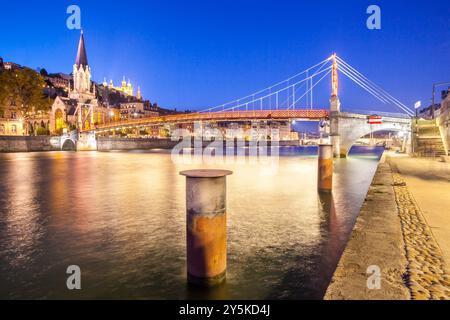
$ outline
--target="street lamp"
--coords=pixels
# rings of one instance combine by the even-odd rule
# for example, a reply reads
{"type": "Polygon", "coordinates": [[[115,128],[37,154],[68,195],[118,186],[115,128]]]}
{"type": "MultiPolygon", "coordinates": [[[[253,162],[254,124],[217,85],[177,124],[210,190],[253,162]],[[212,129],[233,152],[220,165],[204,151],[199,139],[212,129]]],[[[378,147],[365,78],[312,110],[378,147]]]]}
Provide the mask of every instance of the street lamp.
{"type": "Polygon", "coordinates": [[[414,106],[415,107],[416,115],[416,125],[418,121],[418,110],[421,106],[421,101],[417,101],[414,106]]]}

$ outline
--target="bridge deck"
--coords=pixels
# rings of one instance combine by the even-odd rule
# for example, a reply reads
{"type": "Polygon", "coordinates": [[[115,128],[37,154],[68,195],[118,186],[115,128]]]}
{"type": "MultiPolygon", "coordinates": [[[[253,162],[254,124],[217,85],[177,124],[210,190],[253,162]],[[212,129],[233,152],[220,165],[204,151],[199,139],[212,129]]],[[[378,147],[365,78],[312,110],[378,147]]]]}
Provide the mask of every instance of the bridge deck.
{"type": "Polygon", "coordinates": [[[214,112],[194,113],[180,114],[143,118],[115,122],[99,125],[94,129],[87,129],[82,131],[98,131],[115,129],[123,127],[136,127],[148,125],[155,125],[167,123],[182,123],[198,121],[225,121],[264,120],[282,120],[299,119],[318,120],[330,117],[329,116],[329,110],[255,110],[253,111],[234,111],[214,112]]]}

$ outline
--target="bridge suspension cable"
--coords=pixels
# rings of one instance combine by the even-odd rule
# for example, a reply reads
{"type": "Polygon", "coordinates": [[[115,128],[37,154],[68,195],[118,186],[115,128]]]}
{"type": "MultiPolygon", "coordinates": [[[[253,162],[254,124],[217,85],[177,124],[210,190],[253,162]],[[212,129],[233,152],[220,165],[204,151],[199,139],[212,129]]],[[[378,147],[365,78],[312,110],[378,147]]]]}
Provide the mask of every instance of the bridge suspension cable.
{"type": "Polygon", "coordinates": [[[384,103],[389,103],[394,105],[410,116],[414,116],[414,112],[404,104],[380,87],[373,82],[341,58],[337,56],[336,57],[338,64],[338,69],[345,75],[350,79],[356,83],[380,101],[384,103]]]}
{"type": "MultiPolygon", "coordinates": [[[[320,78],[315,84],[311,85],[307,91],[295,101],[293,103],[288,109],[289,109],[292,107],[306,95],[310,92],[312,95],[312,91],[314,87],[318,84],[327,76],[331,73],[331,67],[332,69],[331,65],[330,67],[324,70],[325,71],[329,70],[325,74],[325,75],[320,78]]],[[[312,81],[312,78],[311,79],[312,81]]]]}
{"type": "Polygon", "coordinates": [[[376,98],[385,104],[390,102],[384,98],[369,86],[367,85],[356,76],[353,73],[353,72],[342,66],[338,66],[339,71],[340,71],[349,78],[357,84],[367,91],[376,98]]]}
{"type": "Polygon", "coordinates": [[[232,101],[213,107],[208,108],[199,112],[226,111],[234,111],[238,109],[251,110],[257,109],[263,110],[267,102],[271,108],[274,99],[276,109],[284,108],[288,110],[295,109],[299,102],[306,96],[306,108],[313,109],[313,89],[327,76],[332,72],[334,66],[347,77],[384,104],[390,104],[400,109],[409,116],[414,116],[414,112],[404,104],[369,79],[355,68],[341,58],[334,54],[326,59],[282,81],[280,81],[266,88],[232,101]],[[306,89],[304,93],[300,92],[306,84],[306,89]],[[320,76],[319,80],[315,82],[314,78],[320,76]]]}
{"type": "MultiPolygon", "coordinates": [[[[322,69],[331,61],[332,57],[330,57],[309,68],[286,79],[261,90],[255,92],[246,96],[223,104],[200,111],[200,112],[225,111],[234,110],[240,108],[245,108],[247,111],[250,106],[255,109],[255,104],[259,103],[259,108],[263,109],[264,100],[270,100],[270,105],[273,99],[275,99],[277,109],[284,104],[288,104],[287,100],[294,96],[295,98],[296,91],[304,86],[307,81],[313,82],[313,78],[331,69],[331,66],[323,70],[322,69]],[[296,79],[303,75],[307,75],[300,80],[296,79]],[[311,70],[312,75],[308,76],[311,70]],[[295,79],[294,83],[291,82],[295,79]],[[289,93],[290,90],[293,93],[289,93]]],[[[313,85],[311,85],[311,89],[307,91],[312,92],[313,85]]],[[[300,100],[294,98],[293,101],[296,102],[300,100]]],[[[312,106],[312,94],[311,96],[311,108],[312,106]]],[[[293,105],[295,109],[295,102],[293,105]]]]}
{"type": "MultiPolygon", "coordinates": [[[[227,108],[222,108],[222,111],[228,111],[237,109],[245,106],[251,104],[254,106],[255,103],[259,103],[261,111],[263,104],[263,100],[268,99],[271,97],[278,95],[283,92],[286,92],[287,96],[287,100],[283,101],[281,105],[282,106],[287,103],[290,98],[295,97],[295,93],[299,88],[295,89],[296,86],[301,85],[300,88],[304,86],[306,82],[315,77],[323,73],[328,71],[328,75],[331,70],[331,66],[309,77],[283,88],[279,90],[257,98],[247,102],[227,108]],[[289,93],[290,89],[293,89],[292,94],[289,93]]],[[[294,104],[292,104],[287,109],[294,108],[295,110],[294,104]]],[[[305,96],[304,93],[296,102],[305,96]]],[[[324,78],[322,76],[321,80],[324,78]]]]}

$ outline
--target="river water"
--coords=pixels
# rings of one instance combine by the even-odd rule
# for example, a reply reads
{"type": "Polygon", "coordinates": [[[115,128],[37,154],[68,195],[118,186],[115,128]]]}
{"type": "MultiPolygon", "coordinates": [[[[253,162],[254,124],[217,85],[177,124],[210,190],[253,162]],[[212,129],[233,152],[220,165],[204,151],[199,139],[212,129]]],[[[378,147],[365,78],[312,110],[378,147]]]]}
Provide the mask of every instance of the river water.
{"type": "Polygon", "coordinates": [[[63,152],[0,154],[0,298],[63,299],[81,298],[92,299],[186,299],[322,299],[353,226],[377,166],[382,150],[359,147],[353,148],[351,157],[336,161],[333,196],[319,196],[316,191],[317,165],[316,148],[283,148],[276,173],[264,174],[264,164],[246,163],[222,165],[218,167],[234,170],[234,174],[228,178],[228,268],[226,284],[214,289],[200,289],[186,285],[185,232],[185,178],[179,175],[179,171],[197,166],[173,163],[169,153],[161,150],[125,152],[63,152]],[[81,269],[81,290],[69,291],[66,286],[68,265],[78,265],[81,269]]]}

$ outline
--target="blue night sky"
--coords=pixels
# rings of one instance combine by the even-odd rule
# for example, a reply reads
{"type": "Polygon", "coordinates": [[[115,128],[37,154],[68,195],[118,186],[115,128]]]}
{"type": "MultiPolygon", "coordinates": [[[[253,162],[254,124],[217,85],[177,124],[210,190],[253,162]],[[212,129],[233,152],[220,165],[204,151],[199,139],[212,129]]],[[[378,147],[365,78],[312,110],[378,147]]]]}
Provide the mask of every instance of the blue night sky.
{"type": "MultiPolygon", "coordinates": [[[[199,109],[217,105],[269,86],[323,60],[334,52],[408,106],[419,100],[428,105],[431,98],[431,86],[433,82],[450,81],[450,8],[448,0],[416,1],[281,1],[221,1],[217,0],[201,1],[57,1],[41,2],[2,1],[0,55],[6,61],[13,61],[33,68],[44,67],[50,72],[70,72],[75,58],[80,31],[66,28],[66,8],[72,4],[80,5],[88,56],[95,81],[102,82],[104,77],[118,85],[124,74],[134,85],[141,84],[144,97],[166,108],[199,109]],[[380,5],[382,12],[382,30],[370,30],[366,28],[366,8],[372,4],[380,5]]],[[[382,104],[341,76],[340,98],[345,108],[376,109],[382,104]]],[[[314,93],[316,106],[328,106],[330,81],[314,93]]],[[[384,110],[396,110],[385,106],[384,110]]]]}

